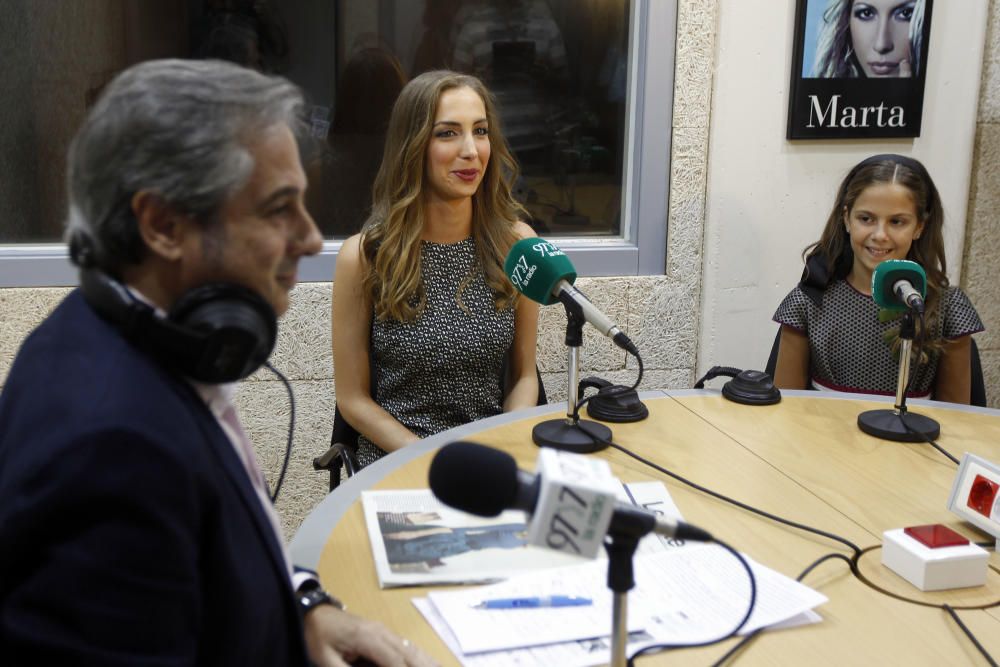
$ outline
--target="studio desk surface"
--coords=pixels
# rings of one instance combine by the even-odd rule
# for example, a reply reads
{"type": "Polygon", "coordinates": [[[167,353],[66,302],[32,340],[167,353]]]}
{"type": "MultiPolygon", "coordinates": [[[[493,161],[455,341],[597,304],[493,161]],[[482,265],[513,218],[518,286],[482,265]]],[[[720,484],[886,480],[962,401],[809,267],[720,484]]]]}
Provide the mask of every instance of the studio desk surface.
{"type": "MultiPolygon", "coordinates": [[[[884,530],[929,523],[944,523],[976,542],[991,539],[951,513],[946,505],[957,466],[929,445],[882,441],[862,433],[856,426],[857,415],[864,410],[891,407],[891,403],[857,395],[836,395],[809,391],[786,392],[778,405],[762,407],[741,406],[726,400],[716,391],[647,392],[641,396],[650,409],[649,419],[633,424],[611,424],[615,442],[699,484],[763,510],[846,538],[866,551],[859,561],[860,573],[883,592],[856,578],[842,559],[824,562],[802,581],[830,598],[818,609],[822,623],[761,635],[732,660],[737,664],[796,664],[975,665],[987,662],[939,604],[950,604],[993,657],[1000,658],[1000,560],[992,551],[987,586],[924,594],[881,565],[880,547],[884,530]]],[[[429,464],[437,448],[456,440],[473,441],[510,452],[523,470],[534,470],[537,448],[529,437],[534,424],[565,413],[565,404],[554,404],[470,424],[427,439],[387,457],[345,482],[310,514],[290,545],[295,563],[317,568],[324,584],[359,615],[380,620],[399,634],[418,643],[445,665],[459,664],[412,604],[410,598],[426,596],[428,588],[379,589],[359,498],[361,489],[426,488],[429,464]]],[[[686,486],[611,448],[598,454],[609,462],[614,475],[624,481],[663,481],[687,521],[705,529],[765,565],[794,578],[818,558],[834,551],[850,556],[852,551],[841,543],[768,520],[686,486]]],[[[967,451],[1000,462],[1000,411],[913,400],[909,409],[934,418],[942,425],[938,444],[958,459],[967,451]]],[[[732,638],[722,644],[641,658],[639,664],[712,664],[738,640],[732,638]]]]}

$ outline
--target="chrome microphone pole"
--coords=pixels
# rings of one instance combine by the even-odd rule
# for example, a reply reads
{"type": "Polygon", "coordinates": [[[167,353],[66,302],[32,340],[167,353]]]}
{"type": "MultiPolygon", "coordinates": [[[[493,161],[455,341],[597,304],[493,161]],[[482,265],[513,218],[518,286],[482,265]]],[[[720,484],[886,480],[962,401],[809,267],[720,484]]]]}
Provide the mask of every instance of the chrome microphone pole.
{"type": "Polygon", "coordinates": [[[608,427],[596,421],[580,420],[576,408],[578,399],[579,373],[579,356],[583,341],[583,328],[586,322],[581,305],[565,291],[560,291],[558,298],[563,304],[567,314],[567,324],[565,342],[568,348],[568,368],[567,409],[565,418],[548,420],[537,424],[532,431],[532,440],[539,446],[548,447],[576,453],[590,453],[606,449],[613,435],[608,427]]]}
{"type": "Polygon", "coordinates": [[[635,586],[633,558],[640,539],[650,531],[639,515],[629,515],[622,518],[608,531],[604,544],[608,555],[607,585],[613,594],[611,657],[610,667],[627,667],[627,660],[628,627],[627,620],[628,592],[635,586]]]}
{"type": "Polygon", "coordinates": [[[897,380],[897,389],[894,410],[895,414],[902,415],[906,413],[906,389],[908,385],[909,379],[910,358],[912,346],[912,338],[904,338],[900,337],[900,362],[897,380]]]}
{"type": "Polygon", "coordinates": [[[567,354],[568,373],[567,398],[567,410],[565,423],[573,427],[577,423],[578,417],[576,413],[576,403],[578,399],[579,373],[580,346],[567,345],[568,355],[567,354]]]}
{"type": "Polygon", "coordinates": [[[940,426],[938,422],[926,416],[906,411],[906,393],[909,383],[912,343],[915,333],[915,326],[912,309],[904,312],[900,328],[900,356],[895,403],[893,410],[883,409],[866,411],[858,415],[857,423],[860,430],[875,437],[896,442],[922,442],[936,439],[940,434],[940,426]]]}

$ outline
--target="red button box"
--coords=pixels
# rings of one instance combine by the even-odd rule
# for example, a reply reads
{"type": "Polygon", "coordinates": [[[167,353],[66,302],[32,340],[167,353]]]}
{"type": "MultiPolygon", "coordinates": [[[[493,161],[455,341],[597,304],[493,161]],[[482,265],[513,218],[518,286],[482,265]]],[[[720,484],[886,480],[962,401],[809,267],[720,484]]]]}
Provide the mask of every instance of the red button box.
{"type": "Polygon", "coordinates": [[[931,524],[904,528],[904,533],[915,539],[929,548],[939,548],[953,546],[963,546],[969,544],[969,540],[948,527],[941,524],[931,524]]]}

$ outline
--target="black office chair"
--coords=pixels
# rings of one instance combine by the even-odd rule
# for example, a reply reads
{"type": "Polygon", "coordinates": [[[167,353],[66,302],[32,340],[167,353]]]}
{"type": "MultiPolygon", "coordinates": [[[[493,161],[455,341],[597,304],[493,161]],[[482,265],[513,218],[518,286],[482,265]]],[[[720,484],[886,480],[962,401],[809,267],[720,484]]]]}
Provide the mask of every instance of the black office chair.
{"type": "MultiPolygon", "coordinates": [[[[773,379],[775,375],[776,366],[779,348],[780,346],[781,328],[780,325],[775,337],[765,367],[765,372],[773,379]]],[[[816,389],[810,385],[805,388],[812,391],[816,389]]]]}
{"type": "MultiPolygon", "coordinates": [[[[352,476],[361,468],[356,456],[360,433],[346,421],[336,404],[330,448],[322,455],[313,459],[313,468],[318,471],[325,470],[329,472],[329,490],[333,491],[341,482],[341,471],[343,470],[348,478],[352,476]]],[[[536,364],[536,374],[538,387],[537,406],[548,403],[541,375],[536,364]]],[[[507,355],[505,357],[501,372],[500,383],[504,397],[509,392],[507,355]]],[[[375,393],[374,381],[375,368],[370,364],[370,377],[372,382],[370,393],[373,397],[375,393]]]]}
{"type": "Polygon", "coordinates": [[[340,484],[341,471],[345,469],[347,477],[353,476],[360,468],[355,452],[356,452],[359,434],[343,417],[338,407],[335,406],[335,414],[330,446],[324,454],[313,459],[314,470],[320,471],[325,470],[329,472],[329,491],[333,490],[340,484]]]}
{"type": "MultiPolygon", "coordinates": [[[[987,407],[987,398],[983,373],[978,349],[975,339],[970,337],[971,346],[970,351],[970,371],[971,381],[970,404],[979,407],[987,407]]],[[[781,330],[780,326],[772,346],[765,370],[773,379],[780,343],[781,330]]],[[[810,385],[809,389],[814,389],[810,385]]]]}
{"type": "Polygon", "coordinates": [[[971,376],[971,385],[970,404],[979,407],[987,407],[987,397],[984,377],[977,345],[975,339],[970,337],[971,344],[970,353],[971,366],[970,370],[971,376]]]}
{"type": "Polygon", "coordinates": [[[774,379],[774,376],[780,343],[781,331],[780,325],[777,332],[770,351],[768,359],[765,366],[765,372],[774,379]]]}

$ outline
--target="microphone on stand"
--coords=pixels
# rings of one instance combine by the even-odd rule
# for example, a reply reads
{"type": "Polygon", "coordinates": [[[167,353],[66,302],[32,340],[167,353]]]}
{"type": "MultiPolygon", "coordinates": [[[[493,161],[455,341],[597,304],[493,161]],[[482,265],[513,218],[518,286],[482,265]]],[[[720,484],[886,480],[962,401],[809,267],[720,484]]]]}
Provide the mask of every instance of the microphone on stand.
{"type": "Polygon", "coordinates": [[[559,301],[564,305],[568,319],[565,341],[568,349],[567,413],[565,419],[554,419],[537,424],[532,431],[532,439],[537,445],[579,453],[592,453],[606,448],[612,437],[611,430],[598,422],[579,419],[577,408],[579,377],[579,351],[583,341],[582,326],[588,322],[621,348],[638,357],[638,349],[613,321],[592,304],[586,296],[572,285],[577,276],[571,261],[557,245],[540,238],[525,238],[514,244],[507,256],[504,265],[505,273],[519,292],[534,301],[546,305],[559,301]]]}
{"type": "Polygon", "coordinates": [[[706,531],[686,523],[672,520],[616,500],[610,469],[606,461],[543,448],[538,457],[538,475],[532,475],[518,469],[514,458],[504,452],[473,443],[457,442],[445,446],[435,454],[430,467],[429,486],[439,501],[458,509],[483,516],[494,516],[508,508],[523,510],[531,515],[528,533],[528,543],[593,558],[602,545],[608,553],[608,587],[613,593],[612,618],[611,665],[625,667],[627,638],[627,595],[635,585],[633,557],[640,539],[651,532],[666,536],[697,541],[716,541],[706,531]]]}
{"type": "Polygon", "coordinates": [[[926,295],[926,273],[918,263],[908,260],[885,260],[877,265],[872,276],[872,295],[877,304],[884,309],[899,311],[911,309],[919,313],[924,313],[924,299],[926,295]]]}
{"type": "MultiPolygon", "coordinates": [[[[925,270],[917,263],[909,260],[885,260],[876,266],[872,276],[872,297],[879,308],[903,313],[900,329],[900,351],[896,398],[894,409],[871,410],[859,414],[857,424],[863,432],[878,438],[899,442],[922,442],[936,439],[940,434],[940,424],[934,419],[915,413],[908,413],[906,405],[906,392],[910,382],[910,354],[915,333],[914,312],[923,321],[927,283],[925,270]]],[[[922,321],[920,334],[925,336],[925,328],[922,321]]]]}
{"type": "Polygon", "coordinates": [[[578,308],[583,318],[622,349],[637,356],[639,352],[632,342],[611,319],[601,311],[581,292],[573,286],[577,276],[574,266],[566,254],[554,244],[541,238],[525,238],[517,242],[511,249],[505,261],[505,272],[517,290],[532,300],[543,305],[549,305],[558,301],[567,304],[567,308],[578,308]]]}
{"type": "Polygon", "coordinates": [[[542,450],[537,475],[519,469],[514,458],[503,451],[474,443],[458,441],[446,445],[435,454],[429,470],[429,486],[437,499],[449,506],[478,516],[493,517],[508,509],[522,510],[530,515],[529,543],[593,558],[607,535],[625,531],[633,537],[641,537],[649,533],[691,541],[713,541],[713,536],[698,527],[616,500],[614,484],[604,484],[606,480],[614,481],[613,477],[601,475],[603,469],[594,474],[588,474],[598,463],[607,466],[606,462],[572,454],[542,450]],[[604,525],[591,525],[594,516],[607,514],[604,525]],[[567,540],[565,534],[574,536],[576,543],[567,540]],[[592,531],[589,543],[583,543],[592,531]]]}

